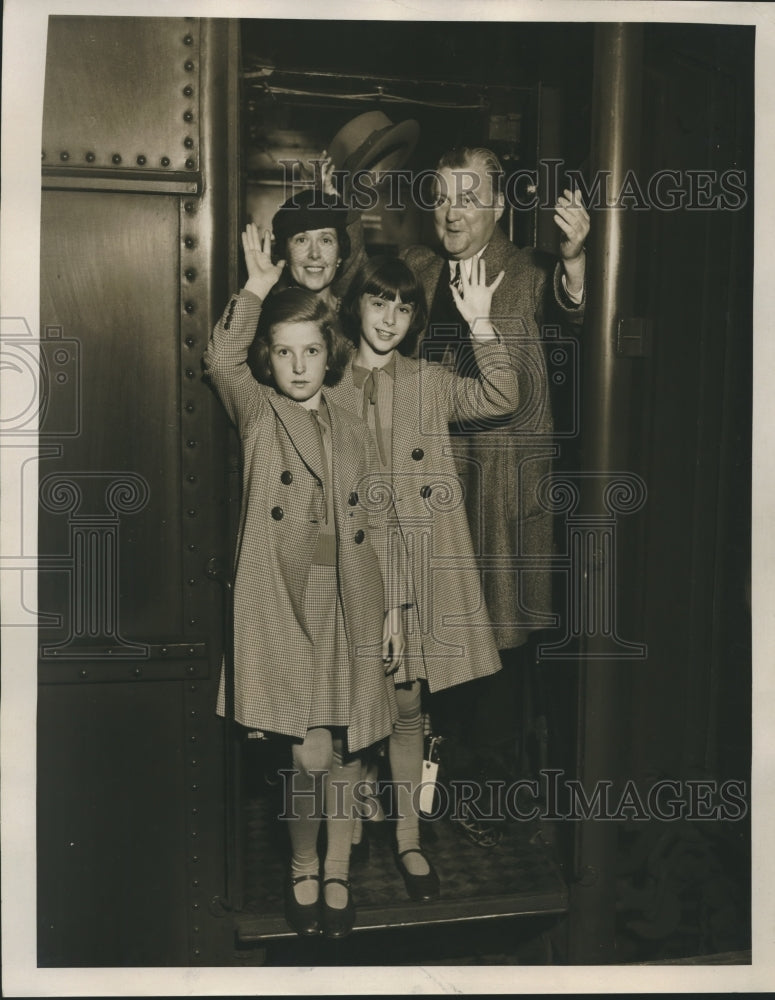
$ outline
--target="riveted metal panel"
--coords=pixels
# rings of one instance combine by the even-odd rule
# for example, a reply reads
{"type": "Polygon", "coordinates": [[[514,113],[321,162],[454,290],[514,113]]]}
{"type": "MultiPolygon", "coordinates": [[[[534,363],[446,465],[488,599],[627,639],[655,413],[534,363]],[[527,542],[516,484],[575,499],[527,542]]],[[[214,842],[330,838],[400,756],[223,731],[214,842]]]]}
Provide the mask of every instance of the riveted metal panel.
{"type": "MultiPolygon", "coordinates": [[[[79,411],[71,417],[77,432],[60,446],[58,455],[40,460],[40,608],[61,617],[60,628],[41,628],[42,658],[90,658],[147,657],[147,643],[173,641],[182,625],[180,526],[177,522],[179,470],[178,418],[178,198],[81,192],[45,192],[42,205],[41,320],[43,330],[61,330],[60,343],[69,342],[78,355],[79,411]]],[[[57,441],[63,403],[42,424],[44,439],[57,441]]]]}
{"type": "Polygon", "coordinates": [[[195,172],[199,166],[199,92],[200,28],[198,18],[52,17],[49,22],[43,124],[43,168],[80,168],[97,173],[114,170],[147,172],[170,171],[195,172]]]}

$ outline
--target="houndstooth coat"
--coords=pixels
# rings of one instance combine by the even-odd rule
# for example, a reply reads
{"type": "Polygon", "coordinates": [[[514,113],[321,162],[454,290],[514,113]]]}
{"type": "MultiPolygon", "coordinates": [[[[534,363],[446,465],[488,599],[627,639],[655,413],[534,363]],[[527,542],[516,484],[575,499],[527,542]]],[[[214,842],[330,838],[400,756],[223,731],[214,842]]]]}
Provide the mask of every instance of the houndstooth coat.
{"type": "MultiPolygon", "coordinates": [[[[502,269],[506,274],[492,296],[491,321],[502,332],[509,332],[519,354],[518,364],[520,403],[512,419],[500,426],[454,437],[454,446],[466,492],[466,504],[475,547],[484,569],[484,591],[499,650],[524,645],[532,631],[553,625],[550,559],[553,549],[553,516],[540,501],[539,485],[551,475],[555,446],[548,376],[539,332],[542,318],[551,312],[558,322],[580,325],[585,304],[573,305],[562,290],[560,265],[552,266],[533,250],[516,248],[497,226],[483,255],[489,284],[502,269]]],[[[448,283],[448,261],[429,247],[410,247],[404,257],[423,283],[431,316],[441,282],[448,283]]]]}
{"type": "MultiPolygon", "coordinates": [[[[303,739],[308,728],[315,666],[315,650],[304,615],[305,590],[324,510],[323,475],[317,431],[305,408],[254,380],[246,359],[260,316],[261,299],[245,292],[233,297],[213,331],[204,359],[204,367],[241,436],[243,455],[243,497],[239,527],[234,592],[235,718],[244,725],[303,739]]],[[[338,578],[351,664],[350,711],[347,744],[352,753],[390,734],[396,715],[393,681],[385,676],[382,660],[382,635],[385,601],[380,561],[385,559],[386,531],[383,511],[369,511],[359,497],[376,462],[369,433],[360,421],[333,405],[329,405],[333,459],[332,490],[338,546],[338,578]]]]}
{"type": "MultiPolygon", "coordinates": [[[[481,378],[463,378],[440,365],[396,355],[392,423],[392,483],[395,517],[409,565],[406,577],[410,582],[409,600],[413,606],[407,638],[410,676],[413,657],[421,657],[429,688],[433,692],[496,672],[501,666],[482,592],[479,568],[476,564],[466,512],[464,490],[450,449],[449,422],[457,420],[474,421],[511,414],[518,406],[518,386],[512,351],[506,342],[476,345],[475,350],[481,378]]],[[[362,396],[354,385],[351,364],[340,382],[329,390],[329,398],[356,415],[361,412],[362,396]]],[[[406,678],[403,669],[394,677],[397,683],[406,678]]]]}

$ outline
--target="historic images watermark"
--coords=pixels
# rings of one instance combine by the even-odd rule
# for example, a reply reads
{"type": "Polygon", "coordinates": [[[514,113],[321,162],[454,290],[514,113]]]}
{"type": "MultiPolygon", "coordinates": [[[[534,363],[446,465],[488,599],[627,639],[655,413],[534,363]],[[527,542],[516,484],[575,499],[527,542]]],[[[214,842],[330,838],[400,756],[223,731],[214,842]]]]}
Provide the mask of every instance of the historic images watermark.
{"type": "Polygon", "coordinates": [[[326,770],[309,771],[314,786],[302,789],[295,788],[296,769],[279,770],[282,779],[284,807],[278,817],[283,820],[297,819],[300,803],[313,801],[316,817],[325,816],[324,801],[328,803],[332,819],[346,819],[350,808],[353,815],[368,820],[377,816],[376,795],[384,803],[386,814],[399,819],[398,804],[400,793],[411,794],[411,807],[414,813],[428,820],[473,818],[483,822],[502,821],[579,821],[586,820],[615,821],[740,821],[748,814],[747,783],[743,780],[658,780],[645,787],[630,779],[623,783],[602,779],[589,789],[578,779],[567,776],[562,769],[541,769],[535,778],[524,778],[509,782],[498,779],[481,782],[455,779],[433,786],[433,810],[423,811],[420,806],[427,782],[411,789],[409,782],[356,782],[353,791],[354,803],[349,808],[344,799],[348,782],[327,779],[326,770]]]}
{"type": "MultiPolygon", "coordinates": [[[[331,176],[347,208],[357,211],[372,211],[381,200],[387,210],[403,211],[410,206],[429,211],[447,196],[454,203],[464,202],[470,207],[489,208],[494,206],[494,199],[520,213],[553,208],[556,193],[568,188],[578,191],[587,210],[615,209],[671,211],[739,211],[748,204],[748,179],[745,170],[681,169],[663,168],[644,176],[629,169],[620,180],[615,180],[612,171],[600,170],[589,179],[581,170],[566,166],[562,159],[542,159],[536,168],[520,168],[508,174],[488,173],[459,167],[444,174],[434,169],[415,171],[404,169],[375,173],[369,170],[333,171],[331,176]],[[455,190],[449,191],[449,177],[453,178],[455,190]]],[[[321,181],[324,160],[307,160],[279,159],[284,170],[283,183],[286,198],[313,179],[320,194],[319,208],[326,206],[321,181]]],[[[316,208],[314,199],[309,208],[316,208]]]]}

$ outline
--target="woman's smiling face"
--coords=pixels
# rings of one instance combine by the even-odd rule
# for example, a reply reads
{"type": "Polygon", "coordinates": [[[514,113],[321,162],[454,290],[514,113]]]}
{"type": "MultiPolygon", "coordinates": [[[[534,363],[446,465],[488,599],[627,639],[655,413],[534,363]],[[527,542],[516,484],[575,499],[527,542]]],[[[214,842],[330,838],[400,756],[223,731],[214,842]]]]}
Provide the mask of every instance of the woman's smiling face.
{"type": "Polygon", "coordinates": [[[340,259],[337,232],[333,227],[296,233],[287,240],[287,265],[293,278],[298,285],[317,292],[326,288],[333,282],[340,259]]]}

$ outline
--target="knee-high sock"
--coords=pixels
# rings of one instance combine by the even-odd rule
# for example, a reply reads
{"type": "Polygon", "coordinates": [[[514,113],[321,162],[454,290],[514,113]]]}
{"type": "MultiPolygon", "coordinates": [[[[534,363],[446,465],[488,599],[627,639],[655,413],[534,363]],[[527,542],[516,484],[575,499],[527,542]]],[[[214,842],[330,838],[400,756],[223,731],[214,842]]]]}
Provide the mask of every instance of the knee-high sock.
{"type": "Polygon", "coordinates": [[[396,828],[397,845],[399,853],[408,849],[419,847],[419,832],[418,795],[416,791],[422,780],[423,738],[420,690],[420,683],[416,681],[409,685],[396,686],[396,698],[399,715],[389,740],[389,758],[394,789],[394,802],[397,817],[396,828]]]}
{"type": "MultiPolygon", "coordinates": [[[[335,738],[333,742],[333,761],[326,780],[326,816],[327,848],[324,863],[324,878],[335,878],[348,879],[350,855],[355,817],[354,785],[360,779],[362,768],[362,757],[355,755],[351,757],[345,754],[342,740],[335,738]]],[[[325,891],[326,901],[333,907],[345,907],[347,900],[345,887],[335,884],[327,887],[325,891]]]]}
{"type": "MultiPolygon", "coordinates": [[[[302,744],[293,744],[292,753],[293,769],[298,772],[289,777],[286,787],[287,796],[286,811],[288,815],[297,817],[288,820],[288,830],[292,848],[291,871],[292,876],[319,874],[319,860],[317,850],[317,839],[323,816],[325,780],[332,767],[332,738],[329,729],[317,727],[308,731],[302,744]]],[[[313,902],[317,895],[317,886],[310,882],[300,884],[295,892],[300,903],[313,902]]]]}

